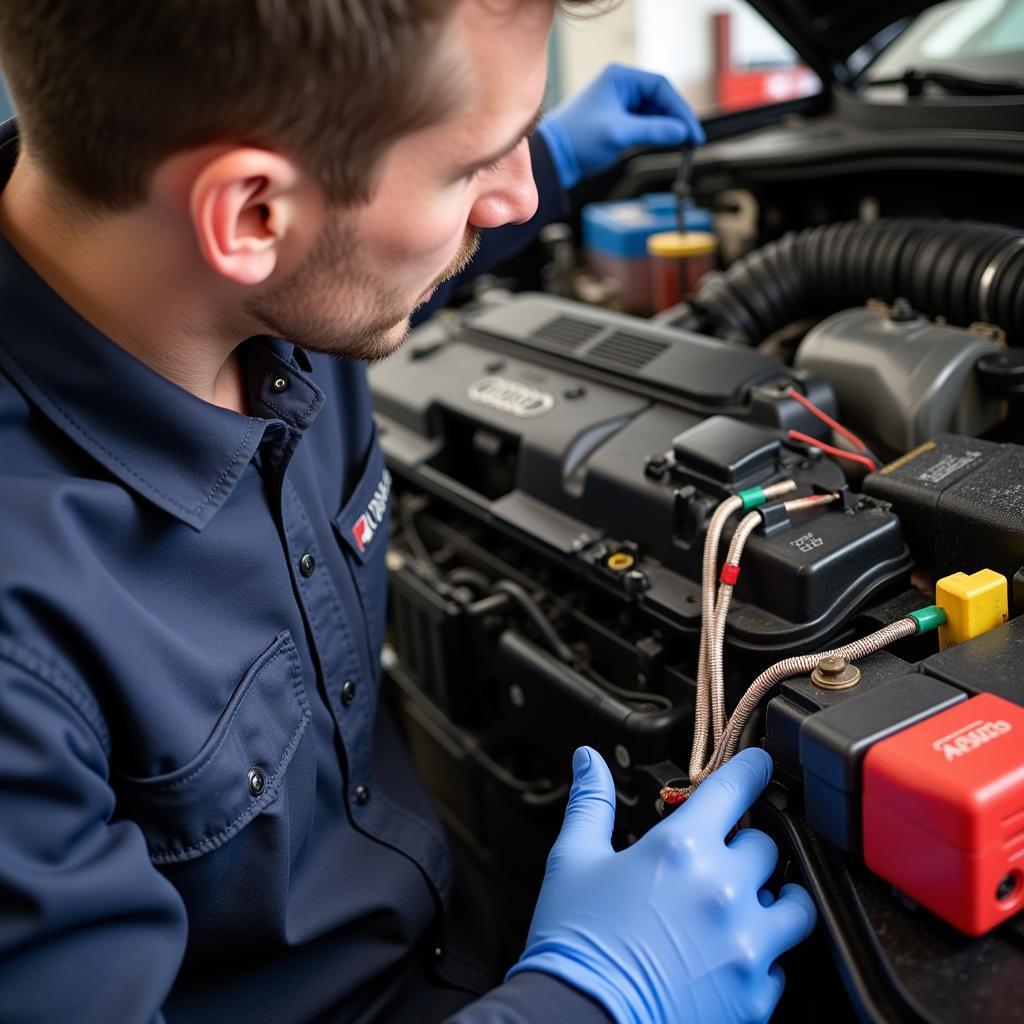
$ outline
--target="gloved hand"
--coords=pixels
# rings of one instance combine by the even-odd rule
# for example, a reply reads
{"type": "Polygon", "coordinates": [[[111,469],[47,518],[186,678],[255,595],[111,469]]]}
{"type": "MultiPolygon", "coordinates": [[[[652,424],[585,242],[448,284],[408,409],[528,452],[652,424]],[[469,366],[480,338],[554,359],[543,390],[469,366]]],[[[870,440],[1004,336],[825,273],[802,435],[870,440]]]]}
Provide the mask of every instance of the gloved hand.
{"type": "Polygon", "coordinates": [[[573,756],[574,780],[562,829],[551,852],[524,953],[509,975],[534,969],[556,976],[594,998],[621,1024],[725,1024],[768,1020],[781,994],[785,977],[774,959],[809,935],[817,918],[814,905],[801,885],[786,884],[775,902],[763,887],[776,866],[777,850],[771,839],[759,830],[743,829],[727,844],[724,838],[766,785],[772,770],[771,758],[762,750],[745,749],[714,774],[680,807],[628,849],[615,853],[610,845],[615,803],[614,784],[604,760],[589,747],[580,747],[573,756]]]}
{"type": "Polygon", "coordinates": [[[695,146],[706,141],[701,122],[664,76],[618,65],[609,65],[580,93],[570,97],[544,118],[538,129],[549,149],[562,187],[570,190],[584,177],[608,168],[625,150],[635,146],[669,147],[682,145],[687,139],[695,146]]]}

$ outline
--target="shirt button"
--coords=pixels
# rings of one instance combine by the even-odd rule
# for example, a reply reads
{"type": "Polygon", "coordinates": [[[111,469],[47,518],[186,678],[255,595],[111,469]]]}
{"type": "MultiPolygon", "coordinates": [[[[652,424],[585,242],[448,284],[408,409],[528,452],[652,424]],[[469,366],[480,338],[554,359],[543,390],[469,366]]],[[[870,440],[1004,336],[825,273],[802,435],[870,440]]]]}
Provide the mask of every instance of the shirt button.
{"type": "Polygon", "coordinates": [[[301,556],[299,563],[300,572],[303,577],[308,578],[313,574],[316,564],[314,557],[310,553],[306,553],[301,556]]]}
{"type": "Polygon", "coordinates": [[[350,705],[354,699],[356,694],[356,684],[351,680],[346,680],[341,687],[341,698],[344,705],[350,705]]]}
{"type": "Polygon", "coordinates": [[[249,770],[248,775],[248,786],[250,794],[254,797],[259,797],[265,789],[266,785],[266,780],[264,772],[259,768],[254,767],[249,770]]]}
{"type": "Polygon", "coordinates": [[[357,804],[364,805],[370,800],[370,790],[364,785],[361,784],[356,786],[354,793],[354,797],[357,804]]]}
{"type": "Polygon", "coordinates": [[[272,388],[274,391],[279,393],[284,391],[288,388],[289,384],[288,380],[283,377],[278,377],[272,380],[272,388]]]}

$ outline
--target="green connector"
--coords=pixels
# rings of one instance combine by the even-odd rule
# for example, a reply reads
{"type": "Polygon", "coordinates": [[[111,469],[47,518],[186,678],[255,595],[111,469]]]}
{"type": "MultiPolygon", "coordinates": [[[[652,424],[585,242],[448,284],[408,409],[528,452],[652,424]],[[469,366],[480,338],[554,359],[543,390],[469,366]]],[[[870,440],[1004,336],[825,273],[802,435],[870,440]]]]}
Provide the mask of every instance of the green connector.
{"type": "Polygon", "coordinates": [[[767,500],[763,487],[754,487],[737,492],[737,496],[740,497],[743,503],[743,510],[750,510],[764,504],[767,500]]]}
{"type": "Polygon", "coordinates": [[[909,616],[917,622],[919,635],[946,624],[947,618],[946,613],[942,608],[935,606],[930,606],[910,612],[909,616]]]}

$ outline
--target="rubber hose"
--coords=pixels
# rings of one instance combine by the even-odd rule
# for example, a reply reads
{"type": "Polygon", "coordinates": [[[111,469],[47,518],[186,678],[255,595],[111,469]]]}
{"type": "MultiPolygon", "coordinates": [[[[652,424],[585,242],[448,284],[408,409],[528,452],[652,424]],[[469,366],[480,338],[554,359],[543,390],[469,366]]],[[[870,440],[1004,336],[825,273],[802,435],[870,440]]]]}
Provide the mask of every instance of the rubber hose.
{"type": "Polygon", "coordinates": [[[755,344],[795,320],[827,316],[838,310],[862,305],[871,297],[889,302],[904,296],[917,311],[964,327],[981,320],[1001,327],[1012,341],[1024,337],[1024,232],[1000,225],[966,221],[939,221],[892,218],[867,223],[851,222],[825,225],[790,233],[751,252],[705,282],[689,304],[699,330],[755,344]]]}

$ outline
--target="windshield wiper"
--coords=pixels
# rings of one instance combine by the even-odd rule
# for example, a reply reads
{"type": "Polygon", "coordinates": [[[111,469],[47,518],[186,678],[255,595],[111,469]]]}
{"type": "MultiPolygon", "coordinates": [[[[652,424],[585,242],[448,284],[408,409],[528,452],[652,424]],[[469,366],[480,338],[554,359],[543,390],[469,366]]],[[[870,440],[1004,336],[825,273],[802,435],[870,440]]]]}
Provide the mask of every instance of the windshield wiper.
{"type": "Polygon", "coordinates": [[[982,79],[951,72],[909,68],[899,78],[874,79],[864,82],[862,87],[902,85],[906,87],[908,97],[917,97],[923,95],[925,84],[934,84],[952,94],[986,96],[1024,94],[1024,80],[1006,79],[982,79]]]}

